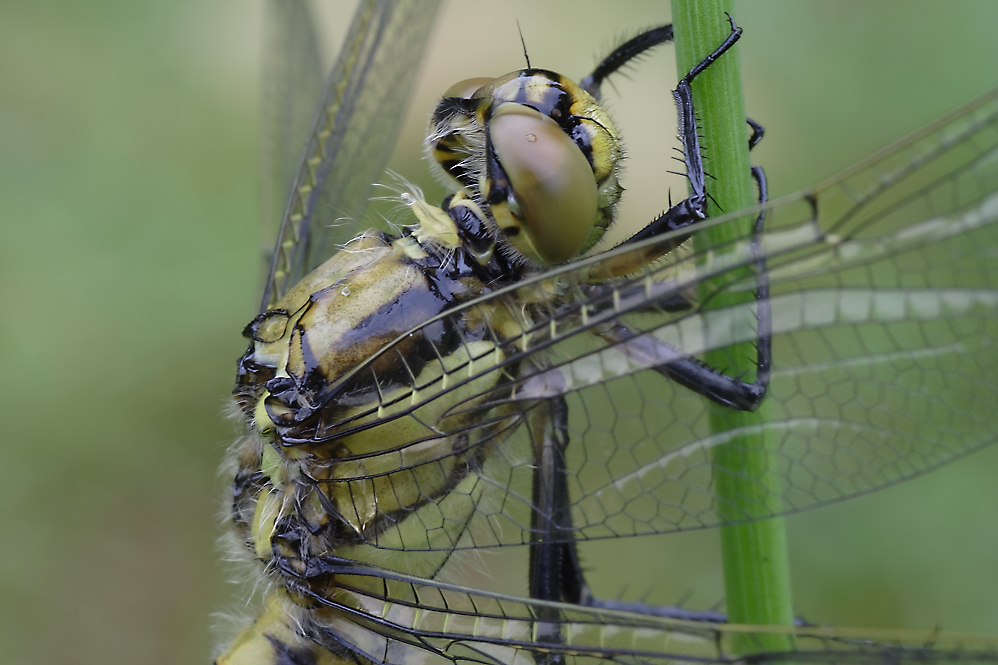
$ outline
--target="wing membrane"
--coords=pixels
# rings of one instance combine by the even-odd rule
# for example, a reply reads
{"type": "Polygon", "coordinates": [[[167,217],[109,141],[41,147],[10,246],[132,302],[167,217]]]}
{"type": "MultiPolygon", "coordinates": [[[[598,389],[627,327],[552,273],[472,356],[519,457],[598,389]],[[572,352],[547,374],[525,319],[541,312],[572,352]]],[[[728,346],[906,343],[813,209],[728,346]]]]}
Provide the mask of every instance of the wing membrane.
{"type": "Polygon", "coordinates": [[[320,632],[374,662],[409,663],[473,662],[485,665],[532,664],[545,655],[559,656],[571,663],[621,663],[728,662],[739,659],[738,653],[752,653],[752,661],[840,663],[993,662],[998,659],[998,646],[992,638],[956,634],[764,626],[741,626],[684,621],[633,613],[540,601],[484,592],[348,563],[328,566],[339,582],[335,600],[317,596],[314,600],[334,610],[320,632]],[[767,654],[762,647],[752,650],[751,644],[763,644],[768,636],[793,634],[797,646],[793,651],[767,654]]]}
{"type": "Polygon", "coordinates": [[[356,223],[366,207],[371,184],[380,176],[397,137],[402,116],[432,24],[438,2],[407,0],[363,0],[358,8],[340,54],[328,78],[288,195],[268,274],[261,311],[273,305],[287,289],[341,244],[355,235],[359,228],[356,223]]]}
{"type": "MultiPolygon", "coordinates": [[[[329,424],[328,431],[340,434],[405,417],[426,434],[358,460],[357,470],[336,479],[370,483],[370,505],[407,505],[418,514],[419,538],[401,527],[370,535],[373,545],[401,549],[481,547],[530,542],[533,434],[525,425],[539,405],[560,395],[569,399],[569,480],[574,528],[564,530],[564,539],[602,538],[714,526],[722,522],[713,488],[719,474],[741,474],[715,464],[710,451],[739,433],[711,434],[705,400],[658,375],[668,363],[757,338],[755,304],[675,312],[664,306],[708,280],[714,290],[754,290],[752,238],[745,236],[729,243],[662,260],[624,279],[596,281],[606,265],[652,249],[656,241],[617,249],[529,279],[445,313],[425,326],[504,308],[524,311],[517,334],[495,330],[486,352],[466,344],[466,360],[419,385],[417,381],[349,421],[329,424]],[[464,482],[446,497],[394,500],[377,496],[407,482],[418,488],[420,476],[455,452],[447,445],[428,455],[443,436],[459,437],[476,482],[464,482]],[[498,371],[506,377],[484,401],[468,386],[498,371]],[[473,429],[455,429],[453,415],[471,409],[479,416],[473,429]],[[518,305],[539,289],[564,293],[526,308],[518,305]],[[437,399],[473,392],[441,413],[437,399]]],[[[761,488],[778,494],[778,513],[802,510],[891,484],[994,442],[998,435],[993,412],[998,399],[998,206],[998,94],[997,90],[882,154],[818,187],[768,206],[769,220],[761,245],[768,267],[776,371],[770,387],[771,417],[761,425],[775,451],[781,486],[761,488]]],[[[376,376],[377,355],[345,379],[376,376]]],[[[760,516],[725,512],[728,522],[760,516]]],[[[721,225],[750,212],[710,221],[721,225]]]]}
{"type": "Polygon", "coordinates": [[[265,11],[263,62],[261,81],[261,181],[260,194],[263,237],[268,269],[283,209],[287,199],[287,188],[294,178],[322,87],[323,70],[320,57],[318,37],[305,2],[301,0],[270,0],[265,11]]]}

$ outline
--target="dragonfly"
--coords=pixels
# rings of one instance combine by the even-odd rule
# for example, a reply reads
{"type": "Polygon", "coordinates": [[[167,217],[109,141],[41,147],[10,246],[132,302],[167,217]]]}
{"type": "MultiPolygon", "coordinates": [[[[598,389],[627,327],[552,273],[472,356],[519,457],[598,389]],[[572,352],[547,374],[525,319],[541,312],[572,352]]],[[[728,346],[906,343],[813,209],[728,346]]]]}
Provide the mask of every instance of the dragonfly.
{"type": "Polygon", "coordinates": [[[900,482],[995,441],[992,409],[998,395],[998,278],[988,267],[998,248],[998,90],[851,169],[794,197],[766,203],[764,177],[755,171],[762,203],[752,209],[708,219],[692,82],[742,36],[738,28],[676,86],[683,157],[693,193],[616,248],[600,245],[619,197],[617,129],[597,101],[603,80],[649,47],[672,39],[666,25],[625,42],[579,83],[531,66],[495,80],[463,82],[445,93],[431,120],[427,149],[454,193],[440,205],[429,204],[415,187],[399,181],[391,219],[379,230],[359,222],[385,165],[433,22],[433,2],[361,1],[326,84],[301,92],[293,88],[320,77],[312,21],[302,2],[273,2],[268,25],[278,59],[268,80],[278,87],[269,169],[275,183],[291,183],[275,234],[260,311],[244,331],[250,347],[240,360],[234,395],[246,429],[228,453],[233,555],[255,570],[263,598],[258,616],[217,661],[221,664],[376,662],[645,662],[761,660],[859,661],[998,661],[998,645],[983,638],[862,634],[808,626],[738,626],[712,618],[592,599],[574,549],[577,542],[717,526],[803,510],[900,482]],[[715,450],[738,441],[709,427],[708,402],[751,411],[765,400],[771,413],[748,428],[767,436],[778,484],[750,477],[776,498],[765,511],[740,512],[714,493],[720,479],[742,473],[720,462],[715,450]],[[530,549],[529,598],[465,587],[446,579],[460,553],[515,545],[530,549]],[[754,346],[753,377],[730,376],[699,359],[708,352],[747,343],[754,346]],[[745,653],[745,636],[791,635],[792,651],[745,653]],[[529,155],[536,148],[559,159],[555,175],[538,185],[529,155]],[[723,243],[699,243],[703,230],[747,220],[751,223],[723,243]],[[746,295],[734,305],[708,307],[721,292],[746,295]],[[539,226],[537,220],[583,219],[589,226],[539,226]],[[303,150],[286,137],[304,136],[303,150]]]}

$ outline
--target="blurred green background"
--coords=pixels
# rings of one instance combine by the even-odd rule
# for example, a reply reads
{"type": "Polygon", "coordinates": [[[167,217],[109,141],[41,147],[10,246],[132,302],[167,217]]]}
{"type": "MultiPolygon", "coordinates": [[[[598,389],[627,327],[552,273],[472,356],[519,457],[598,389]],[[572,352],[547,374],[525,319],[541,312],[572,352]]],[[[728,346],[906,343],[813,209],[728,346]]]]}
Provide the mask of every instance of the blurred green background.
{"type": "MultiPolygon", "coordinates": [[[[206,663],[212,650],[211,615],[226,608],[231,591],[215,545],[223,485],[214,472],[234,429],[223,415],[236,359],[244,347],[239,331],[255,312],[260,265],[256,170],[260,2],[99,0],[86,2],[0,2],[0,290],[0,358],[7,373],[0,392],[3,462],[0,466],[0,519],[5,525],[0,554],[0,659],[5,663],[206,663]]],[[[753,157],[767,168],[775,196],[807,186],[998,84],[998,4],[991,2],[754,2],[738,5],[748,109],[769,131],[753,157]]],[[[993,447],[935,473],[871,496],[789,518],[797,613],[821,623],[998,632],[998,448],[993,447]]],[[[458,79],[503,73],[522,66],[518,18],[534,64],[580,76],[619,39],[669,18],[667,2],[476,3],[446,6],[392,168],[437,195],[420,160],[420,136],[436,95],[458,79]]],[[[599,594],[638,596],[651,589],[651,600],[709,607],[723,601],[715,532],[586,545],[584,555],[599,594]]],[[[629,70],[608,93],[631,154],[623,219],[642,224],[666,205],[665,188],[682,197],[683,181],[664,179],[676,130],[668,90],[675,82],[674,59],[667,48],[629,70]]],[[[483,561],[496,560],[494,581],[508,589],[501,556],[486,554],[483,561]]],[[[350,11],[336,4],[325,13],[332,20],[350,11]]]]}

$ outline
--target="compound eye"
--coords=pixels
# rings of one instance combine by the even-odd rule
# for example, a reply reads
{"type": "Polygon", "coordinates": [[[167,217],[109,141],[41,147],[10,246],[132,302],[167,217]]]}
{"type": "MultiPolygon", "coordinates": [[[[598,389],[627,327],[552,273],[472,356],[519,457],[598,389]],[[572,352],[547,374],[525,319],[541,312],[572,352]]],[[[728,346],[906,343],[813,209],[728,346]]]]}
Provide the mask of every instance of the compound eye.
{"type": "Polygon", "coordinates": [[[591,167],[582,151],[553,119],[529,107],[514,103],[506,103],[499,106],[492,115],[489,127],[491,141],[503,169],[508,177],[515,201],[510,201],[510,211],[515,222],[519,222],[521,228],[507,234],[514,247],[549,264],[563,263],[573,257],[582,249],[596,222],[598,205],[596,181],[591,167]]]}
{"type": "Polygon", "coordinates": [[[471,78],[463,80],[451,86],[443,95],[444,98],[455,98],[470,99],[479,88],[490,83],[495,79],[479,77],[477,78],[471,78]]]}

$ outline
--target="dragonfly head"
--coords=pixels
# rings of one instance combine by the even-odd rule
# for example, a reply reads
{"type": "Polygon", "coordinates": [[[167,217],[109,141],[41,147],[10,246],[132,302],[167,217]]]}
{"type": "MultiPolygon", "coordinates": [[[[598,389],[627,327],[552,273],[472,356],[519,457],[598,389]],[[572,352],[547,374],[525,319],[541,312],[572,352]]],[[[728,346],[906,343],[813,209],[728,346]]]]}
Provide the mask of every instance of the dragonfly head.
{"type": "Polygon", "coordinates": [[[447,184],[465,189],[484,212],[495,236],[513,260],[541,266],[563,263],[595,246],[613,221],[614,208],[622,192],[617,175],[623,153],[618,132],[606,109],[580,86],[555,72],[526,68],[495,79],[469,79],[450,87],[431,118],[426,150],[440,167],[438,173],[447,184]]]}

